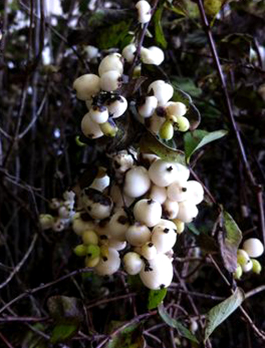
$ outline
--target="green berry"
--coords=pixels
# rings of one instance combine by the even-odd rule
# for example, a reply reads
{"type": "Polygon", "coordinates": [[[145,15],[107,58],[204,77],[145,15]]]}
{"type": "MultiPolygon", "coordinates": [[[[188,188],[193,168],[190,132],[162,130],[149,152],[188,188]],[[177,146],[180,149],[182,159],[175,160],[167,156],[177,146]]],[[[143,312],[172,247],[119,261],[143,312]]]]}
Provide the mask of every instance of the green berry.
{"type": "Polygon", "coordinates": [[[254,273],[259,274],[260,274],[261,270],[262,270],[262,266],[261,266],[260,262],[254,259],[251,259],[253,265],[252,270],[254,273]]]}
{"type": "Polygon", "coordinates": [[[90,257],[92,259],[100,256],[101,250],[100,252],[100,247],[98,245],[94,245],[90,244],[92,245],[86,246],[86,252],[89,258],[90,257]]]}
{"type": "Polygon", "coordinates": [[[165,140],[169,140],[173,138],[174,132],[174,128],[171,122],[171,121],[166,120],[162,125],[159,131],[159,134],[161,138],[165,140]]]}
{"type": "Polygon", "coordinates": [[[79,245],[74,248],[74,252],[77,256],[82,257],[87,255],[87,246],[83,245],[85,244],[81,244],[79,245]]]}
{"type": "Polygon", "coordinates": [[[238,265],[235,272],[233,274],[234,279],[239,280],[241,277],[243,273],[242,267],[239,265],[238,265]]]}
{"type": "Polygon", "coordinates": [[[100,124],[100,128],[104,135],[107,136],[111,137],[115,137],[118,131],[118,129],[114,122],[110,122],[110,120],[108,120],[108,121],[102,124],[100,124]]]}
{"type": "Polygon", "coordinates": [[[180,132],[185,132],[189,129],[190,125],[190,123],[188,119],[186,117],[182,116],[180,117],[178,117],[177,128],[180,132]]]}

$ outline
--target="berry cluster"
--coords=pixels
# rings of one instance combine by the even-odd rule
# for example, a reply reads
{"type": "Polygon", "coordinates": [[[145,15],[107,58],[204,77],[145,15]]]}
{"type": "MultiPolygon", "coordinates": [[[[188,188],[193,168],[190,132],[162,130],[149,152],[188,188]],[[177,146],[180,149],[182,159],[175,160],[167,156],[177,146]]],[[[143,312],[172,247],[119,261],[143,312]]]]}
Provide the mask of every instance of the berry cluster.
{"type": "Polygon", "coordinates": [[[169,101],[173,97],[174,91],[173,87],[168,83],[162,80],[158,80],[151,83],[148,88],[146,97],[142,98],[142,101],[138,105],[139,120],[147,126],[153,133],[158,134],[163,140],[169,140],[173,138],[174,130],[177,130],[181,132],[186,132],[190,126],[189,120],[184,116],[187,111],[186,105],[181,102],[169,101]]]}
{"type": "Polygon", "coordinates": [[[256,238],[248,238],[243,244],[242,249],[238,249],[237,256],[238,267],[234,275],[235,279],[240,279],[243,273],[244,271],[244,273],[248,272],[252,270],[255,274],[260,274],[261,270],[261,265],[258,260],[254,259],[259,257],[263,254],[264,250],[264,247],[260,240],[256,238]]]}
{"type": "Polygon", "coordinates": [[[177,233],[182,233],[184,229],[184,224],[191,221],[198,213],[197,205],[203,200],[203,187],[196,181],[188,180],[190,173],[186,167],[178,163],[170,163],[162,160],[155,155],[145,154],[138,154],[132,150],[131,152],[123,151],[110,156],[113,176],[111,182],[109,176],[104,168],[100,168],[97,176],[89,187],[82,190],[79,203],[80,211],[73,216],[73,229],[82,239],[83,243],[75,247],[75,253],[80,256],[86,256],[85,262],[87,267],[94,267],[96,273],[100,275],[111,275],[119,269],[121,264],[119,252],[123,251],[123,265],[126,272],[131,275],[139,274],[141,279],[145,286],[151,289],[156,289],[169,286],[172,280],[173,274],[172,259],[174,246],[177,239],[177,233]]]}
{"type": "Polygon", "coordinates": [[[66,191],[63,195],[63,201],[56,198],[52,199],[49,205],[50,208],[53,212],[53,214],[40,214],[39,219],[40,224],[43,230],[50,229],[56,232],[60,232],[69,227],[71,223],[73,217],[75,213],[74,207],[75,201],[75,193],[72,191],[66,191]]]}

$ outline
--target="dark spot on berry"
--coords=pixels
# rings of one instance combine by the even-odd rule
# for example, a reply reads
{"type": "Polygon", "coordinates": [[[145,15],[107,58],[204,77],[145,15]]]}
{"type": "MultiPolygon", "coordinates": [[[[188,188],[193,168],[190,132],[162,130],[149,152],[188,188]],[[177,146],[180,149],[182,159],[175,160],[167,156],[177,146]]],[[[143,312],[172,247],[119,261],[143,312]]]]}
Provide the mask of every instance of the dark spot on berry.
{"type": "Polygon", "coordinates": [[[110,198],[111,197],[106,196],[99,191],[95,189],[91,188],[86,188],[85,187],[84,192],[89,200],[90,200],[94,203],[99,203],[102,205],[107,206],[111,206],[112,202],[110,198]]]}
{"type": "Polygon", "coordinates": [[[153,245],[153,243],[148,243],[148,247],[152,247],[153,245]]]}
{"type": "Polygon", "coordinates": [[[105,256],[102,258],[104,262],[105,262],[109,259],[105,256]]]}
{"type": "Polygon", "coordinates": [[[160,289],[164,289],[165,287],[164,283],[163,285],[162,283],[160,286],[160,289]]]}
{"type": "Polygon", "coordinates": [[[126,225],[124,224],[128,223],[128,218],[125,216],[120,216],[117,221],[119,221],[117,222],[123,225],[126,225]]]}
{"type": "Polygon", "coordinates": [[[165,117],[166,115],[166,109],[165,111],[164,107],[160,107],[162,106],[156,108],[156,115],[160,117],[165,117]]]}
{"type": "Polygon", "coordinates": [[[171,166],[167,167],[166,171],[167,170],[169,172],[170,172],[174,169],[172,168],[174,167],[171,166]]]}
{"type": "Polygon", "coordinates": [[[186,192],[187,190],[187,188],[183,187],[182,190],[182,192],[186,192]]]}
{"type": "Polygon", "coordinates": [[[82,213],[81,212],[80,217],[83,221],[89,221],[93,220],[88,213],[82,213]]]}
{"type": "Polygon", "coordinates": [[[164,233],[168,233],[169,231],[168,227],[167,229],[166,227],[163,231],[164,233]]]}
{"type": "Polygon", "coordinates": [[[174,229],[175,233],[177,233],[177,229],[174,229]]]}
{"type": "Polygon", "coordinates": [[[147,202],[148,206],[149,205],[154,203],[154,200],[153,199],[149,199],[147,202]]]}
{"type": "Polygon", "coordinates": [[[87,256],[90,257],[93,255],[90,253],[88,253],[87,256]]]}

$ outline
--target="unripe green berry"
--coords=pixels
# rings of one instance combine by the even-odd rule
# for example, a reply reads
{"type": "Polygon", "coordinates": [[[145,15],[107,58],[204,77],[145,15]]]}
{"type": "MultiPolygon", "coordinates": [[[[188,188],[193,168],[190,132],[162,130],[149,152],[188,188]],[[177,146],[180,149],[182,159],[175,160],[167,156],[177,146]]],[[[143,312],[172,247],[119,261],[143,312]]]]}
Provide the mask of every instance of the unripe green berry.
{"type": "Polygon", "coordinates": [[[159,131],[159,135],[162,139],[167,140],[169,140],[173,138],[174,132],[174,128],[171,122],[171,121],[166,120],[162,125],[159,131]]]}
{"type": "Polygon", "coordinates": [[[88,230],[88,231],[83,232],[82,237],[83,243],[86,245],[91,245],[89,244],[97,245],[98,243],[98,238],[97,234],[93,231],[92,230],[88,230]]]}
{"type": "Polygon", "coordinates": [[[100,260],[100,257],[99,256],[92,258],[88,256],[85,259],[85,266],[89,268],[93,268],[96,267],[100,260]]]}
{"type": "Polygon", "coordinates": [[[238,249],[237,254],[237,261],[240,266],[245,266],[250,260],[249,256],[246,251],[242,249],[238,249]]]}
{"type": "Polygon", "coordinates": [[[86,246],[86,250],[87,256],[91,258],[92,259],[100,256],[101,252],[101,248],[97,245],[92,245],[92,244],[88,246],[86,246]]]}
{"type": "Polygon", "coordinates": [[[39,219],[40,224],[42,229],[44,230],[52,228],[54,221],[54,217],[52,215],[48,214],[40,214],[39,219]]]}
{"type": "Polygon", "coordinates": [[[82,257],[87,255],[87,246],[83,245],[85,244],[81,244],[79,245],[74,248],[74,252],[77,256],[82,257]]]}
{"type": "Polygon", "coordinates": [[[190,125],[190,123],[188,119],[186,117],[182,116],[180,117],[178,117],[177,125],[177,129],[181,132],[185,132],[189,129],[190,125]]]}
{"type": "Polygon", "coordinates": [[[104,135],[110,137],[115,137],[118,131],[118,128],[113,121],[110,120],[102,124],[100,124],[100,128],[104,135]]]}
{"type": "Polygon", "coordinates": [[[75,141],[78,146],[83,147],[87,145],[80,140],[80,136],[76,136],[75,141]]]}
{"type": "Polygon", "coordinates": [[[254,259],[251,259],[253,265],[252,270],[254,273],[259,274],[260,274],[260,273],[262,269],[262,267],[259,261],[254,259]]]}
{"type": "Polygon", "coordinates": [[[243,273],[242,267],[239,265],[238,265],[235,272],[233,274],[234,279],[239,280],[241,277],[243,273]]]}

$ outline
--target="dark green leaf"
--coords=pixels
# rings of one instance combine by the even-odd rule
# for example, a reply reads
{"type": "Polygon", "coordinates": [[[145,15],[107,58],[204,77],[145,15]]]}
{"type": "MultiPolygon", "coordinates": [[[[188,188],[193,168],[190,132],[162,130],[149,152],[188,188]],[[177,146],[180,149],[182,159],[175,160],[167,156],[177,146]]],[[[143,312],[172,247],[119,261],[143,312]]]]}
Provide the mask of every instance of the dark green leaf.
{"type": "Polygon", "coordinates": [[[60,342],[67,340],[74,336],[78,330],[78,325],[76,324],[59,324],[55,326],[52,332],[51,338],[50,342],[54,344],[60,342]]]}
{"type": "MultiPolygon", "coordinates": [[[[123,21],[119,22],[101,30],[98,36],[97,41],[98,47],[101,49],[106,49],[114,47],[120,47],[124,46],[123,42],[126,38],[126,37],[130,36],[128,33],[131,23],[130,19],[129,21],[123,21]]],[[[125,42],[129,44],[128,40],[125,42]]]]}
{"type": "Polygon", "coordinates": [[[225,211],[221,213],[222,224],[224,233],[220,232],[218,236],[218,239],[220,247],[221,255],[224,262],[224,265],[229,272],[235,272],[237,265],[237,251],[242,239],[242,233],[240,229],[237,224],[229,213],[225,211]]]}
{"type": "Polygon", "coordinates": [[[154,17],[153,17],[155,29],[155,39],[159,46],[160,46],[165,49],[166,49],[167,45],[167,42],[164,35],[163,30],[161,23],[161,19],[163,11],[163,2],[156,11],[154,17]]]}
{"type": "Polygon", "coordinates": [[[187,132],[184,136],[184,144],[186,159],[187,163],[189,163],[191,155],[196,151],[207,144],[211,142],[221,138],[227,134],[227,131],[223,130],[214,131],[209,133],[209,132],[202,130],[196,130],[192,132],[187,132]]]}
{"type": "Polygon", "coordinates": [[[175,82],[177,87],[187,93],[193,97],[200,97],[202,93],[202,89],[197,87],[192,79],[184,77],[174,77],[173,80],[173,82],[175,82]]]}
{"type": "Polygon", "coordinates": [[[142,137],[140,145],[141,151],[148,153],[153,153],[157,155],[163,159],[164,160],[172,162],[177,162],[182,164],[185,165],[185,157],[183,152],[179,150],[173,149],[169,147],[165,144],[159,141],[155,136],[150,133],[148,133],[142,137]]]}
{"type": "Polygon", "coordinates": [[[167,289],[165,288],[158,290],[150,290],[149,293],[148,298],[148,302],[147,306],[148,310],[151,310],[157,307],[158,307],[165,297],[167,293],[167,289]]]}
{"type": "Polygon", "coordinates": [[[159,304],[158,311],[159,313],[164,322],[171,327],[177,329],[180,335],[194,342],[198,343],[198,341],[197,339],[183,324],[176,320],[170,317],[165,308],[162,304],[160,306],[159,304]]]}
{"type": "Polygon", "coordinates": [[[242,289],[238,288],[237,288],[235,292],[228,298],[219,304],[214,307],[207,313],[206,318],[206,324],[204,340],[207,340],[209,336],[210,336],[217,326],[218,326],[224,321],[240,306],[244,299],[244,293],[242,289]]]}

